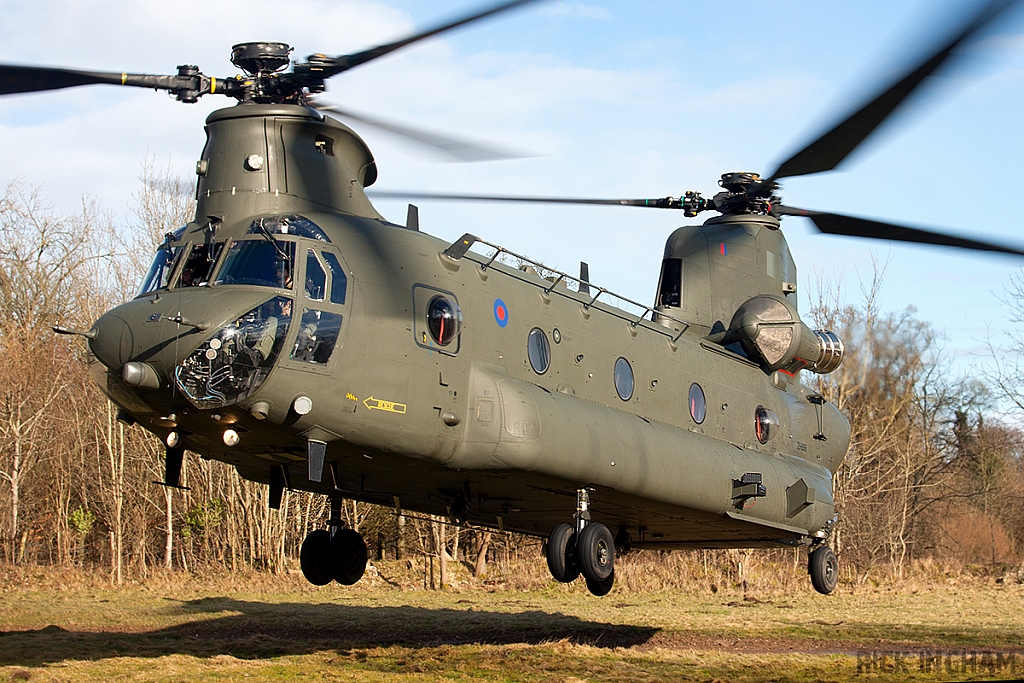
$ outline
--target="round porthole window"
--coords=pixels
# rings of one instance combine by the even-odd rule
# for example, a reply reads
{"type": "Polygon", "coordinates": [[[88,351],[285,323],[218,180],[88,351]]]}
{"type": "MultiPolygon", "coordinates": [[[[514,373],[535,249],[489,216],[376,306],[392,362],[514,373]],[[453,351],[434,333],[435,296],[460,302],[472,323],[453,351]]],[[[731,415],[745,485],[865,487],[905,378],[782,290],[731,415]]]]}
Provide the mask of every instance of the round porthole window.
{"type": "Polygon", "coordinates": [[[624,401],[628,401],[632,395],[634,387],[634,377],[633,372],[629,363],[625,358],[621,357],[616,360],[614,368],[614,382],[616,391],[619,397],[624,401]]]}
{"type": "Polygon", "coordinates": [[[427,309],[427,326],[431,336],[436,343],[442,346],[446,346],[457,336],[459,329],[460,316],[457,306],[450,300],[442,296],[436,296],[430,300],[427,309]]]}
{"type": "Polygon", "coordinates": [[[694,382],[690,387],[688,400],[690,413],[691,417],[696,424],[701,424],[704,420],[706,416],[706,402],[704,392],[701,386],[694,382]]]}
{"type": "Polygon", "coordinates": [[[550,348],[546,334],[539,328],[533,328],[530,332],[528,338],[528,357],[533,370],[539,374],[544,374],[548,369],[550,365],[550,348]]]}
{"type": "Polygon", "coordinates": [[[779,422],[777,417],[774,412],[762,406],[758,406],[755,412],[755,433],[758,440],[761,444],[766,444],[771,437],[774,427],[778,426],[779,422]]]}

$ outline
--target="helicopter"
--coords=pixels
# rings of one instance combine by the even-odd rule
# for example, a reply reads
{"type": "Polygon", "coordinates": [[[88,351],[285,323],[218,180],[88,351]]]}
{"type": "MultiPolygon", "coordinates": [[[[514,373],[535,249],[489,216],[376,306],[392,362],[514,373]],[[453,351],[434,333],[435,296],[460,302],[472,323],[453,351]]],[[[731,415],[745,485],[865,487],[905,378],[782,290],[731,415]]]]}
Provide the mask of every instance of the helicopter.
{"type": "Polygon", "coordinates": [[[208,95],[226,95],[237,103],[209,114],[197,175],[195,219],[162,242],[135,298],[103,314],[89,330],[54,329],[87,338],[90,374],[119,410],[119,418],[153,432],[165,444],[165,486],[178,487],[186,450],[233,465],[242,477],[268,485],[268,504],[279,509],[285,489],[321,493],[332,501],[327,528],[310,532],[299,551],[302,573],[313,585],[354,584],[368,563],[365,540],[341,521],[340,504],[346,498],[544,538],[551,577],[567,584],[582,576],[591,594],[606,595],[614,586],[616,554],[632,549],[796,547],[806,549],[812,587],[826,595],[838,585],[838,559],[828,544],[837,520],[831,482],[850,445],[850,424],[835,406],[802,382],[800,372],[829,374],[841,364],[845,345],[833,332],[808,328],[797,309],[795,264],[779,224],[784,216],[807,216],[822,232],[1022,255],[1021,249],[946,233],[786,206],[777,194],[780,179],[832,170],[965,43],[1017,3],[992,0],[920,63],[769,174],[725,173],[719,194],[645,199],[579,199],[487,195],[433,195],[428,198],[628,205],[720,214],[668,236],[654,303],[638,303],[591,282],[585,263],[577,275],[559,271],[469,233],[452,242],[424,233],[411,206],[404,226],[379,215],[365,192],[378,178],[375,158],[357,132],[314,106],[329,78],[427,38],[531,2],[502,3],[384,45],[337,58],[318,53],[296,62],[284,42],[241,43],[232,47],[232,62],[244,75],[215,79],[189,64],[166,76],[0,65],[0,95],[100,84],[157,88],[188,104],[208,95]]]}

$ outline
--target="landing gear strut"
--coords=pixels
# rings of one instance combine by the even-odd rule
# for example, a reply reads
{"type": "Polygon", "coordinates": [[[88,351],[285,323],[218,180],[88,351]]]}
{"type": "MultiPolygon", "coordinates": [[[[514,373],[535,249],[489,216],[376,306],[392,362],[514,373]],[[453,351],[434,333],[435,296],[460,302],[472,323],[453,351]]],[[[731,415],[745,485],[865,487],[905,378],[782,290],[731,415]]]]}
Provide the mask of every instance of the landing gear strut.
{"type": "Polygon", "coordinates": [[[367,547],[361,535],[355,530],[342,528],[343,523],[340,518],[340,499],[331,499],[331,517],[328,522],[329,530],[316,530],[308,534],[302,544],[300,551],[300,565],[304,576],[312,584],[322,586],[334,580],[343,585],[354,585],[363,575],[367,561],[367,547]]]}
{"type": "Polygon", "coordinates": [[[821,594],[828,595],[835,589],[838,581],[838,561],[836,555],[827,545],[821,544],[810,553],[808,561],[808,571],[810,575],[813,587],[821,594]]]}
{"type": "Polygon", "coordinates": [[[560,582],[570,583],[582,574],[591,593],[598,596],[606,595],[613,587],[615,545],[613,536],[605,525],[591,522],[589,508],[590,503],[588,490],[580,487],[577,491],[577,508],[574,516],[575,526],[565,523],[557,525],[549,536],[546,553],[548,566],[553,578],[560,582]]]}

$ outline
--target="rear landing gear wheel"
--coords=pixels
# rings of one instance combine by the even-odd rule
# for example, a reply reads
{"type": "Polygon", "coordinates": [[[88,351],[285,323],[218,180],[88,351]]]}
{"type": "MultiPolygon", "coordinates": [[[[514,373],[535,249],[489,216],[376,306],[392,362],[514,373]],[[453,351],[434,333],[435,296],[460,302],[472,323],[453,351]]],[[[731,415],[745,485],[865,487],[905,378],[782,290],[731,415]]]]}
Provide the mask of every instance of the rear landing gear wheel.
{"type": "Polygon", "coordinates": [[[556,526],[549,535],[546,551],[546,556],[548,567],[553,578],[557,581],[564,583],[571,583],[581,574],[576,551],[576,536],[573,527],[565,522],[556,526]]]}
{"type": "Polygon", "coordinates": [[[329,553],[332,578],[342,585],[352,585],[359,581],[363,574],[367,563],[367,547],[361,535],[353,529],[342,529],[337,531],[330,541],[329,553]]]}
{"type": "Polygon", "coordinates": [[[836,588],[838,580],[838,561],[834,552],[827,545],[821,545],[809,554],[808,569],[814,589],[823,595],[828,595],[836,588]]]}
{"type": "Polygon", "coordinates": [[[328,531],[321,529],[308,534],[301,545],[300,554],[300,565],[304,576],[311,584],[321,586],[328,584],[335,577],[331,565],[331,537],[328,531]]]}
{"type": "Polygon", "coordinates": [[[614,569],[607,579],[603,581],[594,581],[590,579],[586,579],[586,584],[589,591],[594,595],[599,597],[608,594],[613,586],[614,582],[614,569]]]}
{"type": "Polygon", "coordinates": [[[588,582],[601,583],[608,581],[613,575],[615,548],[613,536],[605,525],[598,523],[592,523],[587,525],[579,535],[577,546],[577,551],[581,572],[588,582]]]}

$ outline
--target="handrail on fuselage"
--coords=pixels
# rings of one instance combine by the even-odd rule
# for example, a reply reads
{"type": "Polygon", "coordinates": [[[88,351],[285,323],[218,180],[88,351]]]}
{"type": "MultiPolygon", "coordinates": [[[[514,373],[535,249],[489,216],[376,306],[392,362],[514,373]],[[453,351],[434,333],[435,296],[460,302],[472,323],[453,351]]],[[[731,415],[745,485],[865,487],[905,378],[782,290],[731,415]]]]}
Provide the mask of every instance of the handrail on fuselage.
{"type": "Polygon", "coordinates": [[[562,295],[579,302],[587,312],[593,308],[624,319],[634,328],[640,327],[670,337],[673,345],[691,325],[687,322],[633,300],[602,287],[596,287],[597,292],[588,301],[578,298],[584,289],[588,290],[592,287],[592,283],[545,265],[528,257],[515,252],[467,233],[442,253],[447,257],[456,260],[466,257],[480,266],[481,271],[487,270],[505,254],[522,264],[533,266],[537,271],[538,276],[550,282],[549,287],[530,280],[523,280],[540,288],[545,296],[549,296],[560,283],[566,283],[565,291],[562,295]],[[644,311],[638,316],[613,305],[596,306],[601,295],[608,295],[644,311]],[[655,315],[678,324],[681,328],[673,337],[673,332],[653,325],[655,315]],[[467,251],[475,243],[481,244],[496,250],[489,258],[467,251]],[[639,325],[646,321],[647,315],[651,315],[651,325],[639,325]],[[568,288],[568,282],[576,283],[576,291],[568,288]],[[568,294],[577,294],[576,298],[568,294]]]}

